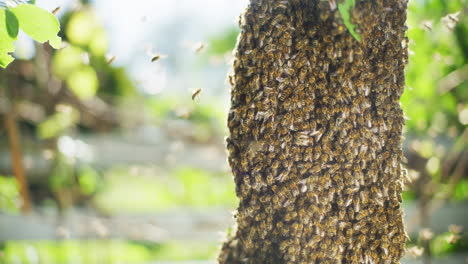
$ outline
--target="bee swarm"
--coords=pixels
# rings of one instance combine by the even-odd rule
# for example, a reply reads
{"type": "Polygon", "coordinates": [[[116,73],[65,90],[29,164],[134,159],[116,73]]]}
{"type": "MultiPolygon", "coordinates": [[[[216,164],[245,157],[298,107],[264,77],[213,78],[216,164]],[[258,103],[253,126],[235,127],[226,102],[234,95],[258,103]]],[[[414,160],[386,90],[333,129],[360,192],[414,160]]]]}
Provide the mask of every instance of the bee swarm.
{"type": "Polygon", "coordinates": [[[351,21],[357,25],[356,31],[363,39],[359,42],[353,38],[344,25],[334,1],[302,0],[252,0],[240,20],[241,34],[238,41],[234,63],[234,76],[229,79],[233,85],[231,93],[231,108],[228,118],[229,136],[227,143],[229,162],[233,172],[240,204],[236,213],[237,229],[222,246],[219,263],[374,263],[378,264],[399,263],[404,251],[405,235],[402,219],[401,198],[403,172],[401,140],[404,121],[399,101],[404,88],[404,67],[407,62],[406,36],[406,0],[356,0],[356,5],[351,10],[351,21]]]}

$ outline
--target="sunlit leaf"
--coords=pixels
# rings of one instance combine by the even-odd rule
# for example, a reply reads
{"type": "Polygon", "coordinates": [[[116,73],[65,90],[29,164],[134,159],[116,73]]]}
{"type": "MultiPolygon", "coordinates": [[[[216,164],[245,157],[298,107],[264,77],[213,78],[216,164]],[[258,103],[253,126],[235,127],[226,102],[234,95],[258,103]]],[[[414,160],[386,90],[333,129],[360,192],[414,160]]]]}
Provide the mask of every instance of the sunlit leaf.
{"type": "Polygon", "coordinates": [[[8,53],[13,51],[3,52],[3,51],[0,46],[0,67],[5,68],[15,59],[10,55],[8,53]]]}
{"type": "Polygon", "coordinates": [[[15,48],[13,43],[17,38],[18,22],[15,16],[9,11],[4,9],[0,9],[0,67],[4,68],[15,59],[9,54],[14,52],[15,48]]]}
{"type": "Polygon", "coordinates": [[[74,92],[77,96],[83,99],[88,99],[94,96],[97,92],[99,83],[98,80],[97,75],[95,71],[91,66],[85,65],[71,73],[66,80],[68,86],[70,90],[74,92]]]}
{"type": "Polygon", "coordinates": [[[61,47],[61,38],[57,36],[57,35],[60,30],[60,24],[56,17],[52,14],[34,5],[30,4],[23,4],[10,9],[14,13],[18,19],[20,28],[33,39],[41,43],[48,41],[51,46],[57,49],[61,47]]]}
{"type": "Polygon", "coordinates": [[[12,38],[16,38],[18,34],[19,30],[19,24],[18,20],[14,14],[10,11],[9,10],[5,10],[6,22],[6,26],[8,35],[12,38]]]}

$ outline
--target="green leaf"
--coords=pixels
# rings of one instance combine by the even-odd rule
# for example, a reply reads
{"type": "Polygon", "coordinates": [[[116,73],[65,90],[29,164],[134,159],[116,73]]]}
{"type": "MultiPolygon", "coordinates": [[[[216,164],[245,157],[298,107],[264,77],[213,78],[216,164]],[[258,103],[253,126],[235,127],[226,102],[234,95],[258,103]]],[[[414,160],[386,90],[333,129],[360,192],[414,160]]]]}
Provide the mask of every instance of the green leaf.
{"type": "Polygon", "coordinates": [[[351,16],[350,11],[355,5],[355,0],[345,0],[344,4],[343,2],[338,4],[338,9],[343,19],[345,25],[348,30],[351,34],[356,40],[360,41],[361,39],[360,35],[355,32],[355,29],[356,25],[354,25],[351,21],[351,16]]]}
{"type": "Polygon", "coordinates": [[[17,38],[18,25],[18,21],[15,16],[9,11],[4,9],[0,9],[0,67],[4,68],[15,59],[9,54],[15,51],[15,47],[13,43],[17,38]]]}
{"type": "Polygon", "coordinates": [[[49,41],[50,45],[56,49],[60,48],[61,44],[61,38],[57,36],[57,35],[60,30],[60,24],[56,17],[52,14],[34,5],[28,4],[23,4],[16,7],[9,9],[14,13],[18,19],[20,28],[32,38],[38,42],[43,43],[49,41]]]}
{"type": "Polygon", "coordinates": [[[19,28],[18,20],[14,14],[10,11],[9,10],[5,10],[6,22],[6,26],[8,35],[12,38],[16,38],[18,34],[19,28]]]}

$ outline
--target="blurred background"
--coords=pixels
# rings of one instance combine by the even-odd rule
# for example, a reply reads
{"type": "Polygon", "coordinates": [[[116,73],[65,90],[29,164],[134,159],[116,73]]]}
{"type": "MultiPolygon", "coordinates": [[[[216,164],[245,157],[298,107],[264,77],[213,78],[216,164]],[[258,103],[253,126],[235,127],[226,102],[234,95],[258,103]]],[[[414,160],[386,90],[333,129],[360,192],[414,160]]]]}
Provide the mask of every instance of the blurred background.
{"type": "MultiPolygon", "coordinates": [[[[249,1],[211,0],[143,0],[137,1],[115,0],[37,0],[37,5],[49,11],[61,7],[56,14],[61,23],[60,35],[66,44],[59,50],[33,42],[24,34],[16,43],[16,60],[5,70],[0,70],[0,264],[78,263],[89,264],[145,263],[214,263],[221,243],[233,222],[232,213],[237,204],[232,176],[226,161],[224,138],[227,134],[226,122],[229,105],[229,86],[226,76],[231,71],[232,53],[239,30],[236,20],[249,1]]],[[[411,0],[408,14],[409,64],[406,70],[407,84],[401,101],[407,118],[404,146],[408,169],[404,194],[405,223],[409,237],[408,252],[402,263],[468,263],[468,64],[468,4],[466,0],[411,0]]]]}

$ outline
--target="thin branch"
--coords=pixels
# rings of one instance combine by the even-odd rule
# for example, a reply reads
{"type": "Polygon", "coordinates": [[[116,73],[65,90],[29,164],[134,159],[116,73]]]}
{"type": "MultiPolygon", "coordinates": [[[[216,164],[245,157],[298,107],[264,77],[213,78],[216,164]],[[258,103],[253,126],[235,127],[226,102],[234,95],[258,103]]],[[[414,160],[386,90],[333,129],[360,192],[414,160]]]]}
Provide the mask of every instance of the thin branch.
{"type": "Polygon", "coordinates": [[[11,111],[5,115],[5,125],[7,132],[9,141],[13,172],[19,184],[20,192],[23,202],[21,206],[23,212],[29,212],[31,209],[31,201],[27,181],[25,177],[24,169],[22,161],[22,157],[19,137],[20,137],[16,121],[14,115],[13,111],[11,111]]]}
{"type": "MultiPolygon", "coordinates": [[[[31,202],[27,181],[25,176],[22,158],[20,142],[20,134],[18,129],[14,111],[14,106],[10,106],[8,110],[4,113],[4,122],[9,142],[13,172],[14,175],[18,181],[20,194],[22,198],[21,210],[26,213],[30,211],[32,207],[31,202]]],[[[5,74],[1,74],[2,84],[3,89],[7,89],[5,74]]]]}

